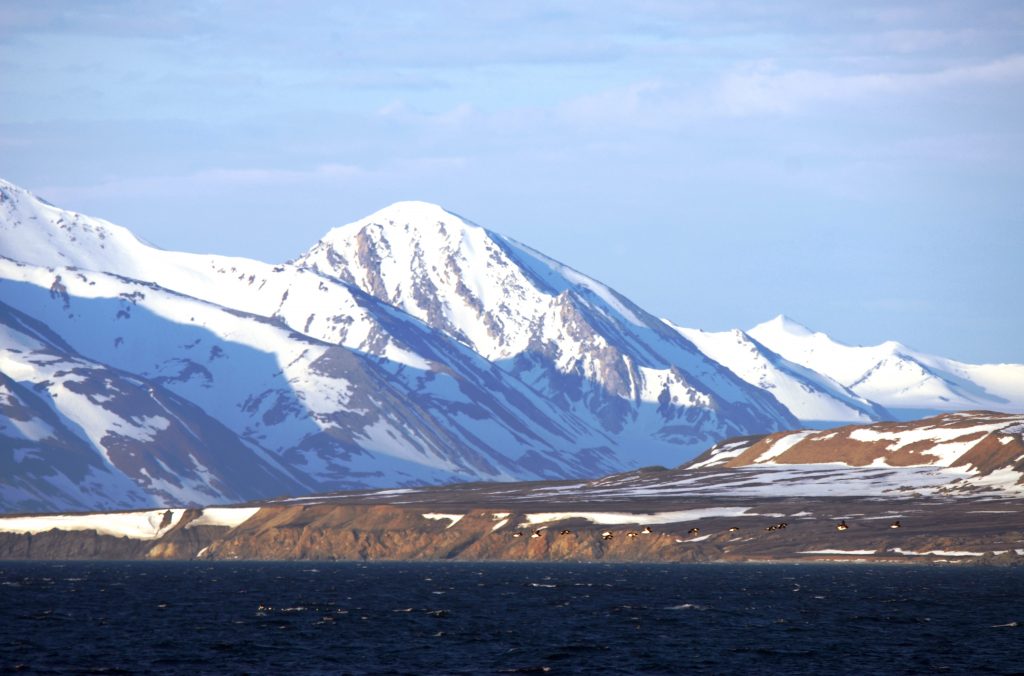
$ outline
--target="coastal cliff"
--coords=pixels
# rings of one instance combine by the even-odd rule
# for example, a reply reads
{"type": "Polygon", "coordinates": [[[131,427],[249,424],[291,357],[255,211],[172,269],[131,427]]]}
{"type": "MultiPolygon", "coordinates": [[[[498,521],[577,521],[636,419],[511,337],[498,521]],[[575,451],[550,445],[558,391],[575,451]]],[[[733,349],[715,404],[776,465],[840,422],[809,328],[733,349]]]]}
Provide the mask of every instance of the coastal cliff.
{"type": "Polygon", "coordinates": [[[326,502],[242,508],[249,516],[238,524],[202,525],[202,510],[186,510],[172,527],[150,539],[85,530],[50,530],[33,533],[0,533],[0,559],[340,560],[375,561],[416,560],[620,562],[865,561],[884,562],[1024,565],[1024,501],[1001,503],[998,510],[985,503],[818,499],[676,501],[674,505],[648,504],[645,511],[626,511],[622,504],[610,506],[619,511],[596,511],[593,507],[551,513],[538,505],[512,513],[488,508],[467,510],[446,504],[444,512],[426,511],[423,505],[359,504],[326,502]],[[849,525],[843,532],[836,528],[840,522],[849,525]]]}

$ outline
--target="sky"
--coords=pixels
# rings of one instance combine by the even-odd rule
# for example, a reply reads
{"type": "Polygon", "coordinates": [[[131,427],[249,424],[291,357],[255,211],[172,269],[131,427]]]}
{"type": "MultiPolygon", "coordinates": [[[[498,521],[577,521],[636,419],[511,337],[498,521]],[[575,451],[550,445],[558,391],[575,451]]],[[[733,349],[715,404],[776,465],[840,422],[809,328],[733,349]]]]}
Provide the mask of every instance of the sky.
{"type": "Polygon", "coordinates": [[[529,245],[606,283],[658,316],[704,330],[745,329],[781,313],[852,345],[895,339],[923,351],[973,362],[1024,362],[1024,3],[1002,2],[637,2],[172,2],[0,0],[0,175],[60,206],[114,221],[162,248],[284,261],[299,255],[327,231],[401,199],[427,200],[529,245]]]}

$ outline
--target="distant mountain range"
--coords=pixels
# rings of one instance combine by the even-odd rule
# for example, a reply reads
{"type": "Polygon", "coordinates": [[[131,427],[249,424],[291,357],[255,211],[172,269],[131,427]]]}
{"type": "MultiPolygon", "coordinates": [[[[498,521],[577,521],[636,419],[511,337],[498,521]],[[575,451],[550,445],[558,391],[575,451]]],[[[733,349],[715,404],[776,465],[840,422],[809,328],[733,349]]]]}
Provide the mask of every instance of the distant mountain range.
{"type": "Polygon", "coordinates": [[[141,241],[125,228],[56,207],[9,183],[0,181],[0,510],[100,509],[225,502],[331,490],[455,481],[590,477],[648,464],[676,465],[725,438],[838,422],[867,422],[963,408],[1024,411],[1024,365],[973,366],[919,354],[892,342],[873,348],[847,347],[781,317],[744,332],[705,333],[660,320],[598,281],[431,204],[404,201],[330,233],[289,264],[270,264],[242,258],[163,251],[141,241]]]}
{"type": "Polygon", "coordinates": [[[918,352],[895,341],[889,341],[876,346],[856,347],[839,343],[823,333],[813,331],[783,316],[750,329],[749,335],[784,358],[832,378],[860,396],[886,407],[896,419],[907,420],[944,411],[983,409],[1012,413],[1024,411],[1024,364],[973,365],[918,352]]]}

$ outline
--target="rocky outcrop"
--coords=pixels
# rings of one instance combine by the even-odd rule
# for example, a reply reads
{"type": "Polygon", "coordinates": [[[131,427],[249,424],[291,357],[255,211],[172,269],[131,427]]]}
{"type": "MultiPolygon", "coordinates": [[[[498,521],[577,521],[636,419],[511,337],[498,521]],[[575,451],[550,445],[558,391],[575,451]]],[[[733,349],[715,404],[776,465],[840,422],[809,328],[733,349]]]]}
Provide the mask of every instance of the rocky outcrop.
{"type": "Polygon", "coordinates": [[[420,511],[389,505],[340,505],[322,504],[281,508],[267,508],[247,523],[211,545],[200,558],[212,559],[331,560],[453,560],[574,561],[707,561],[719,558],[721,551],[712,544],[682,549],[677,546],[678,535],[665,531],[641,535],[642,527],[638,525],[633,530],[617,529],[618,535],[608,539],[601,537],[606,528],[577,521],[537,528],[517,527],[524,514],[508,517],[490,510],[472,510],[452,524],[450,520],[425,518],[420,511]]]}

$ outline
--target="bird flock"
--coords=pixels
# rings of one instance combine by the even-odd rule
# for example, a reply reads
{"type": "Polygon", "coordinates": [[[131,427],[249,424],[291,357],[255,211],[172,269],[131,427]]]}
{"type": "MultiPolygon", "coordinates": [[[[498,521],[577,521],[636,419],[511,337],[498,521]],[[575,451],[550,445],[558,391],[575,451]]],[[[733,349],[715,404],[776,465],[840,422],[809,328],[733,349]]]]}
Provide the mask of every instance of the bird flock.
{"type": "MultiPolygon", "coordinates": [[[[625,534],[627,539],[632,540],[640,536],[653,534],[654,530],[649,526],[645,526],[639,531],[628,530],[625,534]]],[[[789,526],[787,522],[781,522],[765,526],[766,533],[785,529],[789,526]]],[[[533,539],[542,538],[546,527],[531,530],[529,538],[533,539]]],[[[701,535],[701,528],[692,526],[687,532],[688,538],[695,538],[701,535]]],[[[602,540],[607,541],[615,538],[615,533],[610,530],[603,530],[600,534],[602,540]]],[[[840,532],[846,531],[850,528],[845,519],[841,519],[835,527],[840,532]]],[[[895,520],[889,524],[889,529],[897,529],[902,527],[901,520],[895,520]]],[[[524,531],[515,531],[510,535],[514,538],[521,538],[525,536],[524,531]]],[[[558,532],[560,536],[572,535],[573,531],[569,529],[563,529],[558,532]]],[[[733,525],[727,529],[727,533],[737,533],[741,527],[733,525]]]]}

